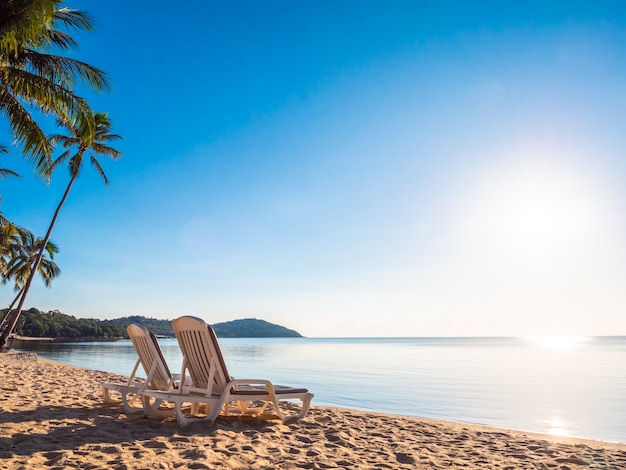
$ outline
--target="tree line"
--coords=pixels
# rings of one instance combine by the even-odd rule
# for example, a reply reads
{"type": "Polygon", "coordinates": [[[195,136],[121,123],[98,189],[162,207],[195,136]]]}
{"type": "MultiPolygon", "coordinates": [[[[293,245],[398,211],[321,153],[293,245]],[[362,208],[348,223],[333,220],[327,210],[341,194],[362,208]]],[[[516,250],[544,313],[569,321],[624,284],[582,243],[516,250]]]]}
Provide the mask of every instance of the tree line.
{"type": "MultiPolygon", "coordinates": [[[[128,338],[127,326],[134,323],[143,325],[158,336],[173,337],[172,320],[165,320],[136,315],[107,320],[77,318],[63,313],[57,310],[46,312],[42,312],[35,308],[23,311],[15,329],[17,335],[28,337],[82,340],[97,339],[110,340],[128,338]]],[[[218,337],[229,338],[237,338],[248,337],[252,338],[271,337],[302,337],[298,332],[263,320],[249,318],[217,323],[212,325],[218,337]]],[[[0,313],[6,313],[7,309],[3,309],[0,313]]]]}
{"type": "MultiPolygon", "coordinates": [[[[127,337],[126,330],[110,320],[87,319],[80,319],[70,315],[64,314],[57,310],[46,312],[34,308],[23,311],[16,325],[14,332],[18,335],[27,337],[42,338],[92,339],[104,339],[109,340],[127,337]]],[[[6,313],[7,309],[3,309],[2,314],[6,313]]]]}

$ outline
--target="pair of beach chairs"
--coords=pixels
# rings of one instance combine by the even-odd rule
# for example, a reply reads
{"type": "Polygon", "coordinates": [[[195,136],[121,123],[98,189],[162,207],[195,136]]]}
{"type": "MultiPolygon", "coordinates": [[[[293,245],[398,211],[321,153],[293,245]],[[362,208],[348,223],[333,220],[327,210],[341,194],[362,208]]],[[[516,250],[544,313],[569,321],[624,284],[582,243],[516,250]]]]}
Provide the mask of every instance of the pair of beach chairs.
{"type": "Polygon", "coordinates": [[[171,373],[155,335],[146,328],[137,324],[130,324],[127,330],[138,357],[127,383],[101,382],[105,403],[122,402],[125,414],[143,412],[147,418],[158,418],[175,415],[181,427],[198,420],[213,421],[222,413],[226,415],[266,415],[270,412],[282,420],[303,418],[308,412],[313,395],[306,388],[296,388],[274,385],[268,380],[235,379],[230,376],[215,333],[211,326],[199,318],[184,316],[173,321],[172,325],[183,356],[181,375],[171,373]],[[136,377],[140,365],[146,374],[146,378],[142,380],[136,377]],[[291,400],[301,400],[301,407],[297,407],[286,405],[291,400]]]}

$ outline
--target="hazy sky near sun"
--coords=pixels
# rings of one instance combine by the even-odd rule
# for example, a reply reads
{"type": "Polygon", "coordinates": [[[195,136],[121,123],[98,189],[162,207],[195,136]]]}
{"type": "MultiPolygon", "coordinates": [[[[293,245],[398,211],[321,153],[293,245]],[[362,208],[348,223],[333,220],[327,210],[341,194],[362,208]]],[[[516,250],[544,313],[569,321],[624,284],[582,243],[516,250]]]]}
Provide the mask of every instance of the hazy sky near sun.
{"type": "MultiPolygon", "coordinates": [[[[137,314],[166,319],[192,313],[212,323],[251,316],[291,327],[308,336],[389,336],[626,334],[626,7],[622,1],[455,2],[451,1],[213,2],[120,1],[90,2],[76,0],[65,5],[91,12],[99,24],[95,33],[80,33],[78,57],[109,72],[113,93],[90,97],[95,109],[109,112],[121,141],[122,160],[102,162],[111,184],[107,189],[88,167],[73,189],[51,238],[61,247],[56,259],[63,272],[48,290],[37,280],[25,305],[85,317],[110,318],[137,314]]],[[[43,235],[68,179],[66,169],[59,169],[48,188],[14,155],[2,159],[3,166],[20,170],[23,179],[0,181],[1,210],[11,220],[43,235]]],[[[13,293],[6,285],[0,291],[7,306],[13,293]]]]}

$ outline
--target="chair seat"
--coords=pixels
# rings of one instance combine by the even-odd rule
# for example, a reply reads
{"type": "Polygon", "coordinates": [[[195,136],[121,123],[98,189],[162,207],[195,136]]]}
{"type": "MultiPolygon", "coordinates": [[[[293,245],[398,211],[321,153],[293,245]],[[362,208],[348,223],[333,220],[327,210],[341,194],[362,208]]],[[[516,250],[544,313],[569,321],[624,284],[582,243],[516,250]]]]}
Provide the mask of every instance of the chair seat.
{"type": "MultiPolygon", "coordinates": [[[[262,386],[244,385],[238,385],[231,391],[231,395],[239,395],[243,396],[248,395],[257,395],[262,394],[266,392],[266,388],[262,386]]],[[[292,394],[304,394],[310,392],[305,388],[297,388],[279,385],[273,385],[275,394],[277,395],[292,394]]]]}

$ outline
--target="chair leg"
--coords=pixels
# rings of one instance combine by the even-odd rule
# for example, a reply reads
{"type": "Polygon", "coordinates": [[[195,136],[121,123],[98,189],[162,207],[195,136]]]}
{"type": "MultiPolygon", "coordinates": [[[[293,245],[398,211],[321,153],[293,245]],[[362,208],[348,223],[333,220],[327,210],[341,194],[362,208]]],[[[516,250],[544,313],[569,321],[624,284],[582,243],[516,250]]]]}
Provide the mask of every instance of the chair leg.
{"type": "Polygon", "coordinates": [[[159,409],[164,400],[143,395],[141,396],[142,402],[142,407],[145,417],[151,419],[159,419],[172,416],[175,414],[175,410],[171,409],[165,409],[163,410],[159,409]]]}
{"type": "Polygon", "coordinates": [[[130,402],[137,399],[137,395],[133,392],[128,393],[123,391],[121,394],[121,398],[125,414],[131,414],[141,412],[143,408],[132,406],[130,402]]]}
{"type": "Polygon", "coordinates": [[[109,404],[119,403],[121,401],[112,397],[110,393],[111,391],[107,387],[103,386],[102,385],[104,403],[109,404]]]}
{"type": "Polygon", "coordinates": [[[302,407],[301,408],[300,413],[294,416],[295,419],[299,419],[305,417],[308,412],[310,408],[310,404],[314,394],[308,393],[302,398],[301,399],[302,403],[302,407]]]}
{"type": "Polygon", "coordinates": [[[177,401],[175,403],[175,410],[179,427],[184,427],[196,420],[186,417],[184,414],[182,410],[182,406],[183,402],[177,401]]]}

